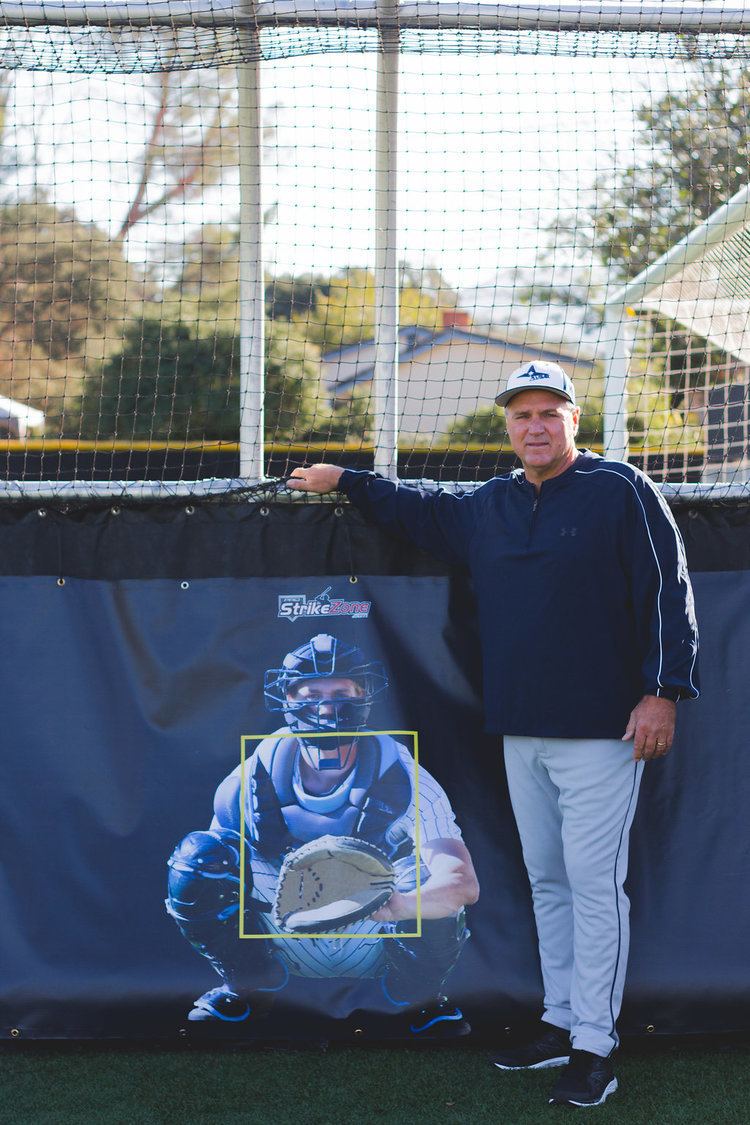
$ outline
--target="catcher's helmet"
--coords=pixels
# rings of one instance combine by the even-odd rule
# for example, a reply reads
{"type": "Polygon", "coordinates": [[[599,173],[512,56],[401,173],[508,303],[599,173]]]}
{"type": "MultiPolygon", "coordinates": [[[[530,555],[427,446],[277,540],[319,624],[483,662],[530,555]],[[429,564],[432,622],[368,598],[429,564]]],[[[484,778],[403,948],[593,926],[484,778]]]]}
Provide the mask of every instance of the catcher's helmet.
{"type": "MultiPolygon", "coordinates": [[[[315,732],[332,734],[338,731],[351,732],[363,730],[366,726],[372,704],[388,688],[384,666],[379,661],[368,661],[360,649],[329,634],[318,634],[288,654],[280,667],[270,669],[265,673],[264,698],[269,711],[282,712],[291,730],[305,736],[304,741],[321,749],[332,749],[335,739],[314,739],[315,732]],[[294,692],[307,681],[334,679],[352,679],[361,689],[362,695],[352,697],[294,698],[294,692]]],[[[332,762],[327,768],[339,768],[332,762]]]]}

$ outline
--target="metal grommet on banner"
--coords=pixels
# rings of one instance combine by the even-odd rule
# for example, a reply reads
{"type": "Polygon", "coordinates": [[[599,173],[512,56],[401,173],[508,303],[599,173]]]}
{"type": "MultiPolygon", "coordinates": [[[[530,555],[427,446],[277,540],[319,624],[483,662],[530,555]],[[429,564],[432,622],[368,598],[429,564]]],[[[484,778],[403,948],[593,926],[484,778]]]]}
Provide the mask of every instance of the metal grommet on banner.
{"type": "Polygon", "coordinates": [[[334,515],[342,519],[342,532],[347,556],[349,575],[349,582],[354,585],[358,580],[355,572],[356,568],[355,557],[351,532],[349,521],[346,517],[347,512],[344,506],[340,505],[336,505],[334,509],[334,515]]]}
{"type": "Polygon", "coordinates": [[[119,507],[115,506],[113,507],[112,507],[110,511],[112,516],[119,516],[121,510],[119,507]]]}
{"type": "Polygon", "coordinates": [[[180,584],[180,589],[185,590],[189,589],[190,583],[187,581],[183,580],[180,584]]]}
{"type": "Polygon", "coordinates": [[[58,587],[62,587],[66,585],[66,581],[64,577],[60,577],[57,579],[57,583],[58,587]]]}
{"type": "Polygon", "coordinates": [[[266,506],[264,505],[259,508],[259,514],[264,517],[268,516],[271,510],[266,506]]]}
{"type": "Polygon", "coordinates": [[[43,518],[47,516],[47,512],[46,509],[40,508],[38,512],[39,517],[43,518]]]}
{"type": "Polygon", "coordinates": [[[647,1033],[651,1034],[655,1032],[655,1026],[652,1024],[648,1024],[645,1029],[647,1033]]]}
{"type": "Polygon", "coordinates": [[[17,1038],[20,1037],[21,1031],[17,1028],[12,1028],[10,1032],[10,1036],[13,1038],[17,1038]]]}
{"type": "Polygon", "coordinates": [[[363,1033],[363,1029],[361,1028],[355,1028],[354,1031],[355,1036],[364,1034],[363,1033]]]}
{"type": "Polygon", "coordinates": [[[188,1033],[186,1028],[180,1028],[178,1032],[179,1037],[183,1039],[187,1038],[188,1033]]]}
{"type": "Polygon", "coordinates": [[[195,510],[194,506],[192,505],[187,505],[185,509],[185,514],[189,516],[193,514],[194,514],[195,510]]]}

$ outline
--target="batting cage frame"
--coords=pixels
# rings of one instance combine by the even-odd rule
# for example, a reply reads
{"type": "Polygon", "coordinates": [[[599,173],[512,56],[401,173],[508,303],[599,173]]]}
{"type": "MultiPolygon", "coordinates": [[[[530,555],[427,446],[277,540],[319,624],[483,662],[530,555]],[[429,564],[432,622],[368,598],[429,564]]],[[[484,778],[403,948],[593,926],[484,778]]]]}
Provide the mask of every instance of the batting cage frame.
{"type": "MultiPolygon", "coordinates": [[[[541,994],[534,913],[505,771],[492,705],[554,683],[586,720],[624,691],[623,647],[606,624],[610,583],[653,609],[651,626],[627,607],[629,646],[648,633],[662,691],[664,559],[673,559],[692,623],[689,566],[701,636],[701,699],[696,699],[694,627],[690,630],[690,703],[680,709],[675,752],[648,767],[630,848],[633,940],[622,1032],[639,1035],[731,1031],[748,1026],[750,903],[735,895],[750,849],[740,847],[749,799],[744,671],[750,646],[750,337],[750,10],[709,4],[513,3],[371,0],[167,0],[114,4],[48,0],[0,8],[0,63],[32,87],[38,72],[71,82],[71,101],[45,127],[73,133],[106,86],[97,127],[39,142],[41,175],[3,181],[5,91],[0,80],[0,189],[0,249],[0,435],[0,513],[2,616],[10,641],[0,652],[7,693],[3,821],[14,851],[0,886],[4,920],[3,1038],[185,1038],[227,1034],[238,1042],[280,1038],[414,1037],[413,1012],[426,1012],[485,1036],[527,1024],[541,994]],[[457,523],[427,550],[369,519],[366,506],[289,489],[293,467],[320,460],[463,494],[516,464],[495,398],[516,367],[541,359],[564,366],[583,405],[579,445],[645,469],[662,492],[620,464],[597,478],[628,491],[627,523],[603,491],[580,508],[543,507],[526,480],[512,569],[503,570],[493,536],[457,523]],[[384,851],[395,874],[398,912],[286,935],[273,919],[284,856],[331,833],[384,851]],[[122,199],[155,223],[139,243],[116,210],[122,199]],[[679,108],[685,159],[677,171],[663,156],[679,108]],[[61,384],[60,437],[35,436],[61,384]],[[458,548],[466,545],[488,575],[484,602],[458,548]],[[68,190],[81,150],[101,178],[68,190]],[[305,55],[332,65],[316,102],[305,55]],[[567,638],[562,660],[547,634],[559,609],[567,638]],[[267,116],[278,89],[290,91],[289,118],[267,116]],[[484,679],[487,640],[509,659],[484,679]],[[168,193],[194,184],[198,210],[168,193]],[[652,183],[660,187],[659,231],[652,233],[652,183]],[[699,101],[711,77],[718,107],[699,101]]],[[[614,967],[625,961],[619,912],[614,967]]],[[[358,475],[375,496],[389,484],[358,475]]]]}
{"type": "MultiPolygon", "coordinates": [[[[263,183],[264,156],[261,73],[274,59],[297,51],[366,50],[378,53],[373,133],[374,311],[370,405],[373,435],[371,467],[390,480],[398,477],[402,389],[399,384],[400,351],[399,175],[400,57],[407,51],[510,51],[602,57],[622,52],[637,55],[647,37],[653,50],[670,57],[742,57],[750,18],[743,8],[649,4],[472,4],[432,2],[398,4],[391,0],[357,0],[344,4],[184,2],[169,0],[123,4],[57,3],[3,5],[0,48],[5,65],[31,69],[75,69],[86,72],[149,71],[235,64],[238,94],[239,208],[238,238],[239,292],[237,330],[239,382],[239,472],[238,477],[164,480],[7,480],[0,483],[0,497],[7,499],[111,500],[112,496],[138,500],[235,495],[286,495],[282,477],[267,475],[267,438],[264,427],[264,369],[266,316],[263,183]],[[330,40],[332,28],[341,38],[330,40]]],[[[702,274],[696,284],[714,292],[718,255],[705,253],[745,227],[746,188],[631,282],[606,288],[598,351],[603,370],[602,452],[626,461],[630,454],[628,400],[634,309],[647,296],[653,312],[655,282],[692,263],[702,274]]],[[[739,499],[748,495],[748,481],[739,470],[707,480],[689,480],[678,471],[662,484],[667,494],[682,499],[739,499]]],[[[440,482],[447,488],[471,488],[475,482],[458,477],[440,482]]],[[[708,331],[691,318],[688,332],[708,331]]]]}

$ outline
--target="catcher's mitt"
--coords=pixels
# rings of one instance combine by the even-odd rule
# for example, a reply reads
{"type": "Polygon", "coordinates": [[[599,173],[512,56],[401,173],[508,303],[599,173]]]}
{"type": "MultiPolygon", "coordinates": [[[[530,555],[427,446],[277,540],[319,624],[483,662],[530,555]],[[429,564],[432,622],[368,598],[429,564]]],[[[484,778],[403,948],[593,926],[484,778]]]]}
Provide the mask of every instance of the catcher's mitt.
{"type": "Polygon", "coordinates": [[[289,853],[282,864],[271,916],[276,925],[291,932],[313,933],[344,927],[368,917],[388,901],[394,891],[395,877],[393,865],[382,851],[370,843],[356,838],[327,835],[312,841],[289,853]]]}

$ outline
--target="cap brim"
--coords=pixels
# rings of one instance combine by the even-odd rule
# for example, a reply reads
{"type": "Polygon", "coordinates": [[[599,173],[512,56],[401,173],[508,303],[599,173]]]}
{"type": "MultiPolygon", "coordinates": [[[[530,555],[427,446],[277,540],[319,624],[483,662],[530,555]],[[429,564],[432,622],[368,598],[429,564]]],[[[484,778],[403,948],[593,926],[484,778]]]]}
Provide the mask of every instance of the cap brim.
{"type": "Polygon", "coordinates": [[[540,386],[536,384],[530,384],[532,385],[520,386],[507,390],[496,396],[495,403],[502,407],[506,406],[514,396],[528,390],[532,390],[545,391],[554,394],[573,405],[576,405],[574,400],[565,392],[557,388],[546,386],[540,386]]]}

